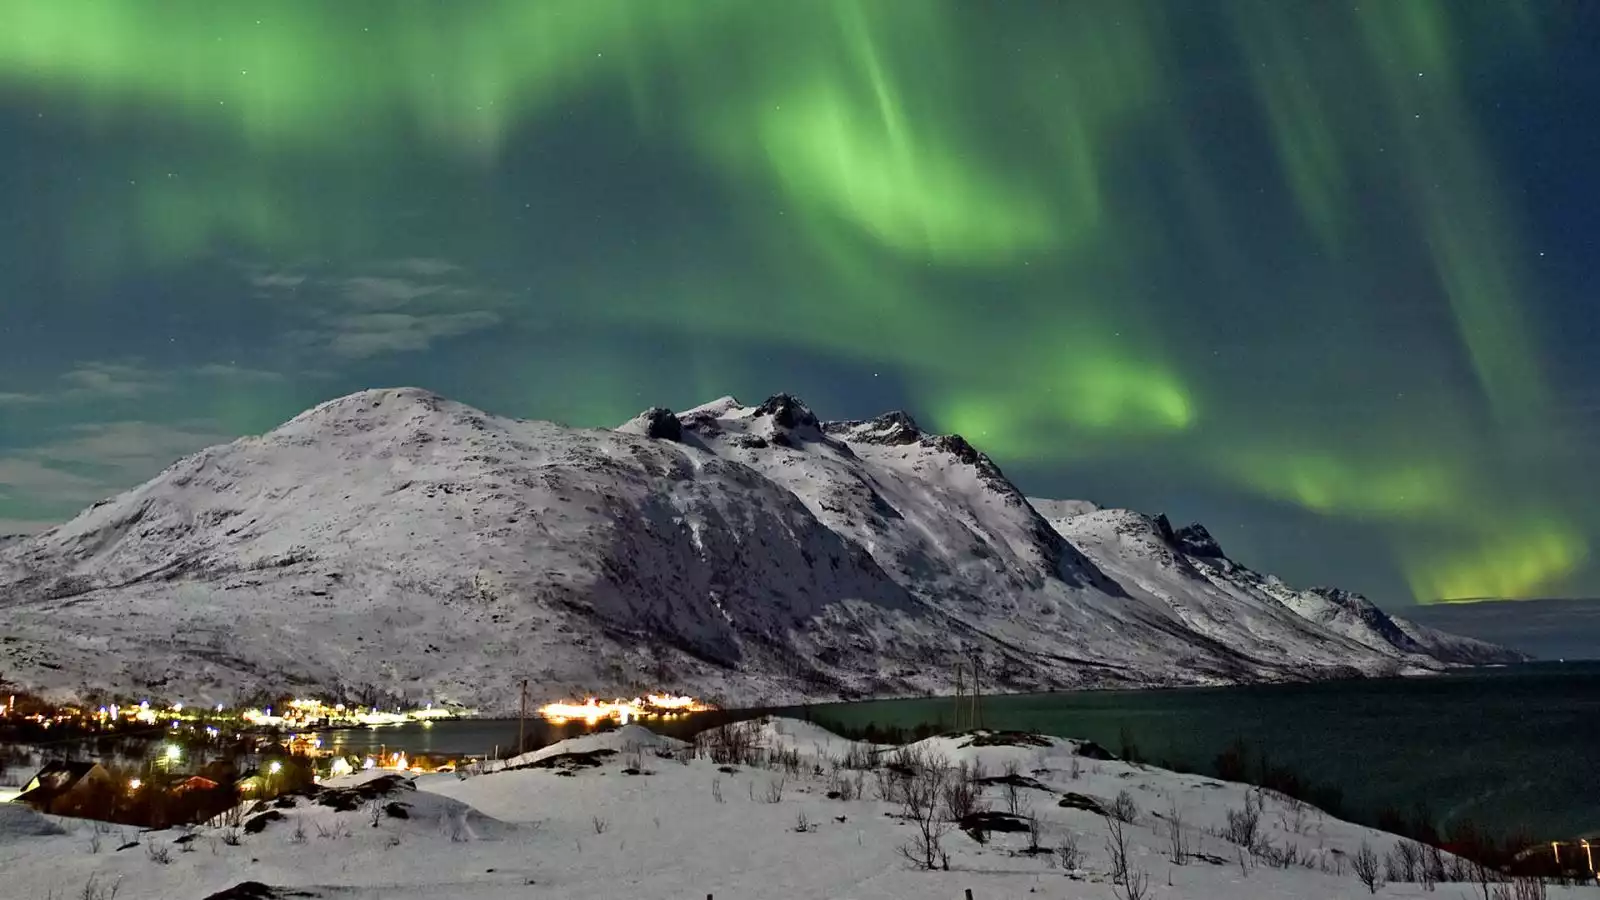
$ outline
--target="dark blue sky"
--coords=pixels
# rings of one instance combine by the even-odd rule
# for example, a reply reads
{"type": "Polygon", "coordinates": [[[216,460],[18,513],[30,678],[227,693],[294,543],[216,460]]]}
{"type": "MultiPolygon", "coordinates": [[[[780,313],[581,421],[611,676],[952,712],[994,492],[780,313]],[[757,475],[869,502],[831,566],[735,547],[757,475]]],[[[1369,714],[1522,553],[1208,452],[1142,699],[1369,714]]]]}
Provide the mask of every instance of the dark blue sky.
{"type": "Polygon", "coordinates": [[[0,531],[35,531],[209,443],[267,429],[317,401],[365,387],[414,383],[500,413],[610,426],[646,406],[796,392],[827,418],[905,408],[930,427],[965,433],[1032,494],[1089,499],[1206,521],[1234,557],[1297,582],[1341,584],[1390,604],[1447,597],[1600,594],[1591,548],[1600,531],[1592,448],[1600,434],[1600,376],[1595,359],[1600,159],[1600,14],[1591,3],[967,2],[512,0],[467,3],[285,0],[260,9],[187,0],[110,7],[87,0],[0,0],[0,516],[0,531]]]}

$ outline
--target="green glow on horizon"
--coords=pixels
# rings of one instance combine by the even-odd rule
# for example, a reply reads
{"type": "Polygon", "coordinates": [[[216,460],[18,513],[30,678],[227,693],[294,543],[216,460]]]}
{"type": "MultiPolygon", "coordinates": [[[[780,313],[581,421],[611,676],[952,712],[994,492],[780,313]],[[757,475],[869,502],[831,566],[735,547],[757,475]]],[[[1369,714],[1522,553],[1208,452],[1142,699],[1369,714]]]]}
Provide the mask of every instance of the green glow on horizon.
{"type": "Polygon", "coordinates": [[[1561,583],[1588,559],[1587,542],[1569,522],[1532,520],[1495,523],[1474,539],[1449,552],[1419,553],[1403,560],[1406,577],[1419,602],[1451,602],[1459,598],[1471,601],[1488,597],[1507,600],[1536,599],[1542,590],[1561,583]]]}

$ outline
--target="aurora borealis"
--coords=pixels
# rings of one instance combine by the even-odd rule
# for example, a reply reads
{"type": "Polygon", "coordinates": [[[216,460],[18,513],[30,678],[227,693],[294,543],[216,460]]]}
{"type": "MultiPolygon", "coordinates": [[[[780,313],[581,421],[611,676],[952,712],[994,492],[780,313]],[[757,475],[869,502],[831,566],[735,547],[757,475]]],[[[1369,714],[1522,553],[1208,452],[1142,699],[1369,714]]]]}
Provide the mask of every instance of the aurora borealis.
{"type": "Polygon", "coordinates": [[[910,0],[465,0],[278,0],[265,4],[209,0],[0,0],[0,235],[0,532],[36,530],[210,442],[271,427],[314,402],[363,387],[415,383],[498,413],[611,426],[644,407],[792,391],[832,419],[904,407],[930,428],[964,433],[1032,494],[1088,499],[1205,521],[1235,558],[1294,580],[1360,589],[1382,602],[1600,594],[1595,459],[1600,370],[1595,363],[1600,66],[1583,45],[1600,20],[1584,2],[1219,0],[1215,3],[910,0]]]}

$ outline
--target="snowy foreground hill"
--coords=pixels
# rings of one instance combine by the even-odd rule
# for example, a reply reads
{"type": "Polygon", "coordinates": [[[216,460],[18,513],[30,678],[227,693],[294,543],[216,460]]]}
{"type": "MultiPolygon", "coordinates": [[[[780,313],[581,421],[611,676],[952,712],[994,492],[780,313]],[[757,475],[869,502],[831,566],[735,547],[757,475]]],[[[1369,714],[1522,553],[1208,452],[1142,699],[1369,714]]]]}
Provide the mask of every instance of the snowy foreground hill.
{"type": "MultiPolygon", "coordinates": [[[[195,829],[148,832],[45,816],[0,804],[0,869],[7,898],[115,897],[119,900],[265,900],[291,898],[653,900],[779,898],[889,900],[988,900],[1029,897],[1098,900],[1134,896],[1207,900],[1368,897],[1356,871],[1365,846],[1375,859],[1398,858],[1394,873],[1377,868],[1379,897],[1479,897],[1477,883],[1423,885],[1429,871],[1462,881],[1471,875],[1448,853],[1401,863],[1400,838],[1339,820],[1270,791],[1108,759],[1094,746],[1060,738],[979,732],[932,738],[902,749],[850,743],[803,721],[768,719],[701,734],[692,747],[635,726],[557,744],[512,760],[513,768],[461,777],[449,774],[408,777],[377,771],[327,782],[317,797],[294,797],[195,829]],[[931,852],[934,870],[917,866],[931,852]]],[[[1593,896],[1590,890],[1550,887],[1549,898],[1593,896]]]]}
{"type": "Polygon", "coordinates": [[[459,702],[490,712],[515,709],[518,681],[531,679],[540,698],[677,689],[730,705],[948,690],[955,662],[981,652],[988,690],[1191,684],[1421,671],[1461,662],[1507,661],[1516,654],[1389,617],[1360,597],[1333,590],[1297,591],[1231,562],[1199,525],[1175,530],[1161,517],[1023,497],[991,460],[959,437],[927,434],[901,412],[866,421],[824,423],[787,394],[748,408],[729,397],[679,414],[654,408],[616,430],[586,430],[492,416],[421,390],[366,391],[319,405],[271,432],[202,451],[49,532],[0,546],[0,666],[11,680],[65,693],[101,688],[191,702],[235,702],[260,689],[459,702]]]}

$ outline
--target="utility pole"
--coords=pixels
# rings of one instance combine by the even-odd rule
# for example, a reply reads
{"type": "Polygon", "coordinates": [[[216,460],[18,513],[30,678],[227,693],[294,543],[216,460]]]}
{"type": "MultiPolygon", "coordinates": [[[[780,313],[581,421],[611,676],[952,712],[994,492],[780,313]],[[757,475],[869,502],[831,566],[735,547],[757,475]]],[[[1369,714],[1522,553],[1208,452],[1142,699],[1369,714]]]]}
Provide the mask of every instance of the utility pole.
{"type": "Polygon", "coordinates": [[[525,744],[525,726],[527,711],[527,680],[523,679],[521,683],[519,711],[519,737],[515,755],[519,755],[524,752],[525,744]]]}

